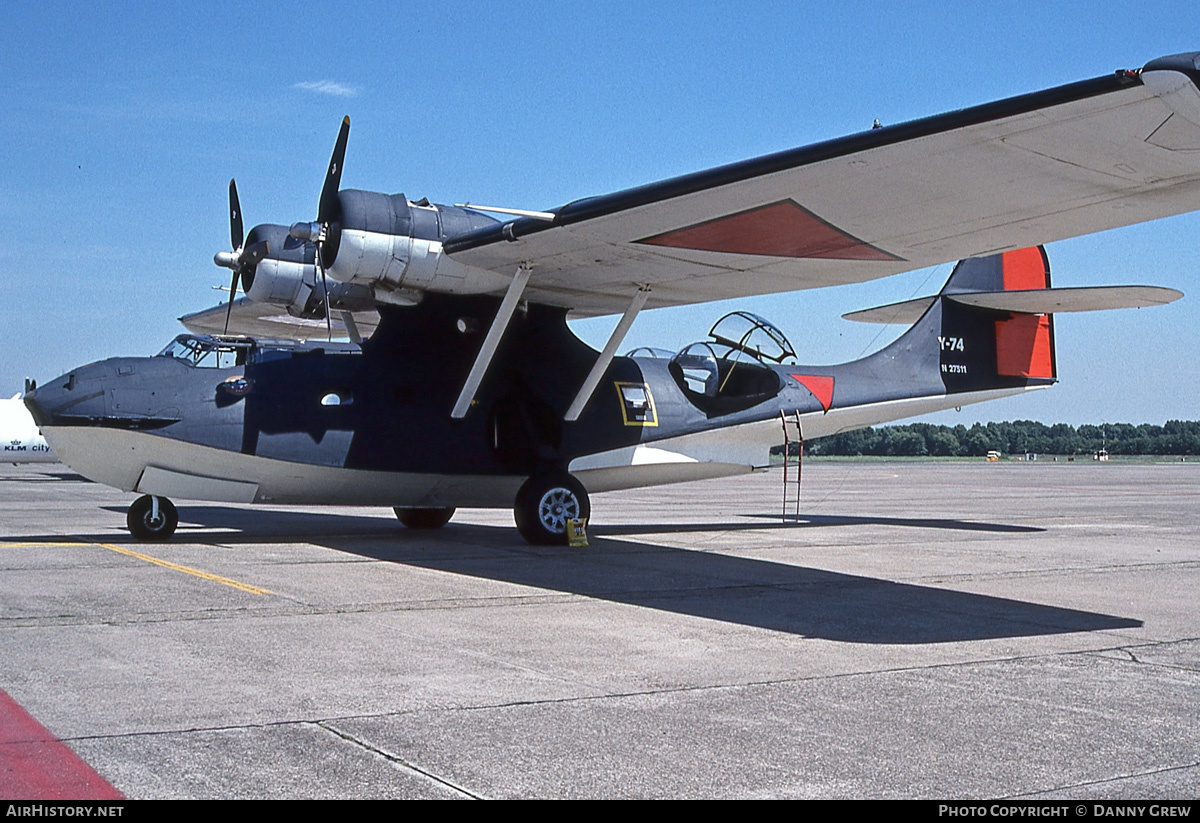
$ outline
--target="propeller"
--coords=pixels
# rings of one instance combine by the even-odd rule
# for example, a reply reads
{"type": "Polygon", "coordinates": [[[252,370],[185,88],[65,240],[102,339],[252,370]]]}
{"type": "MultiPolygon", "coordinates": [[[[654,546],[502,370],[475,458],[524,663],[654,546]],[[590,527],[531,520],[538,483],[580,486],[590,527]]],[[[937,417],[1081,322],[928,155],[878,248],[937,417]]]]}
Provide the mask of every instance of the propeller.
{"type": "Polygon", "coordinates": [[[269,253],[269,243],[264,240],[253,243],[247,247],[244,241],[244,228],[235,180],[231,179],[229,186],[229,201],[231,240],[232,252],[218,252],[214,257],[214,262],[219,266],[231,269],[233,273],[230,287],[224,333],[228,333],[232,307],[240,277],[245,282],[245,276],[269,253]]]}
{"type": "Polygon", "coordinates": [[[316,222],[299,222],[292,225],[288,232],[293,238],[314,243],[316,251],[315,264],[320,274],[325,303],[328,338],[332,340],[331,313],[325,268],[335,261],[340,240],[340,229],[341,208],[338,196],[350,125],[350,118],[345,115],[339,131],[320,195],[316,222]]]}

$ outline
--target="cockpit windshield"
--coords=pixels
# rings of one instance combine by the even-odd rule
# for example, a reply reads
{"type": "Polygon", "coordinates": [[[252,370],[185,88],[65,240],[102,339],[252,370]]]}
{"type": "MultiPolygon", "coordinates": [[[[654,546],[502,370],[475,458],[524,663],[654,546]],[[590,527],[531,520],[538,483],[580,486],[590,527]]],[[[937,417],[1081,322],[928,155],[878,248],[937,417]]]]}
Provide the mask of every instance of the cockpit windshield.
{"type": "Polygon", "coordinates": [[[629,351],[624,355],[631,358],[640,357],[655,359],[661,359],[670,360],[676,353],[669,350],[659,348],[642,346],[629,351]]]}
{"type": "Polygon", "coordinates": [[[712,416],[748,408],[777,394],[783,386],[780,376],[769,366],[795,360],[794,350],[784,335],[772,324],[755,314],[739,311],[724,316],[710,329],[709,341],[690,344],[672,357],[667,368],[690,402],[712,416]]]}
{"type": "Polygon", "coordinates": [[[716,322],[709,333],[713,343],[727,347],[731,353],[735,351],[746,353],[759,360],[780,364],[789,359],[795,361],[795,353],[790,343],[780,330],[764,318],[748,312],[737,311],[726,315],[716,322]]]}
{"type": "Polygon", "coordinates": [[[161,351],[158,356],[174,358],[195,367],[221,369],[244,365],[254,344],[248,340],[219,339],[207,336],[180,335],[161,351]]]}

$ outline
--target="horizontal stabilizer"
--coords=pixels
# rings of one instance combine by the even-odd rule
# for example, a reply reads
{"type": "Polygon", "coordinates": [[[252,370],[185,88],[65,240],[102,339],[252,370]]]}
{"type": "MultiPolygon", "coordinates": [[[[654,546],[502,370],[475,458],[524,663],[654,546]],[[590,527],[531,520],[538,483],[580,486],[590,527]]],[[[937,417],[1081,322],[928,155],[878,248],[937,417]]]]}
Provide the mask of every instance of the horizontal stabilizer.
{"type": "MultiPolygon", "coordinates": [[[[1170,288],[1147,286],[1106,286],[1055,288],[957,293],[942,296],[963,304],[988,309],[1023,314],[1043,314],[1145,307],[1170,303],[1182,297],[1182,292],[1170,288]]],[[[937,298],[926,297],[843,314],[843,318],[861,322],[910,325],[916,322],[937,298]]]]}
{"type": "Polygon", "coordinates": [[[921,317],[933,304],[937,298],[932,296],[900,302],[842,314],[843,319],[869,323],[911,325],[916,323],[921,317]]]}

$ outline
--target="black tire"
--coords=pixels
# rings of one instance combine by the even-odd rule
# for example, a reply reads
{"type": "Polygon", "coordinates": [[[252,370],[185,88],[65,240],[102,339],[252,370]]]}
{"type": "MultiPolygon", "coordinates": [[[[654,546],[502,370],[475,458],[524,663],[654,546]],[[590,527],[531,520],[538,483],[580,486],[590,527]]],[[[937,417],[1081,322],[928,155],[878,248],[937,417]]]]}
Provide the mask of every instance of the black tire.
{"type": "Polygon", "coordinates": [[[409,508],[393,507],[395,515],[404,526],[410,529],[436,529],[445,526],[450,520],[456,511],[455,507],[441,508],[409,508]]]}
{"type": "Polygon", "coordinates": [[[519,533],[532,545],[564,545],[568,542],[567,519],[586,519],[590,517],[590,501],[586,490],[580,482],[569,474],[559,473],[531,477],[522,486],[517,495],[514,507],[514,517],[519,533]]]}
{"type": "Polygon", "coordinates": [[[129,507],[127,515],[127,526],[134,537],[140,541],[159,542],[169,539],[174,533],[178,524],[178,516],[175,506],[165,497],[158,497],[159,516],[156,520],[153,516],[153,500],[151,496],[146,495],[139,498],[129,507]]]}

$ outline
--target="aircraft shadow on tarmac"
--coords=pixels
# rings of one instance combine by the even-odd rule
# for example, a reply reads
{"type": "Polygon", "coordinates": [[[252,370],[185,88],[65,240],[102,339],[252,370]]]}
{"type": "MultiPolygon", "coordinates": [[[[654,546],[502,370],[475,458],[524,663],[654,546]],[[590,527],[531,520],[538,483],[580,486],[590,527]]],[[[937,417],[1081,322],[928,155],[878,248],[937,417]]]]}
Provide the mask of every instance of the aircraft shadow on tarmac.
{"type": "Polygon", "coordinates": [[[724,531],[804,528],[859,525],[871,525],[1007,533],[1030,533],[1045,532],[1044,528],[1020,525],[946,519],[837,515],[817,515],[801,514],[798,521],[789,516],[786,521],[777,513],[767,514],[746,514],[747,518],[755,518],[758,522],[744,522],[720,524],[700,524],[696,523],[604,526],[595,530],[601,535],[671,533],[695,531],[724,531]]]}
{"type": "Polygon", "coordinates": [[[76,482],[91,483],[84,477],[66,468],[54,471],[38,471],[7,476],[0,476],[0,482],[14,482],[18,483],[41,482],[76,482]]]}
{"type": "MultiPolygon", "coordinates": [[[[175,539],[198,544],[302,542],[381,561],[572,594],[663,611],[835,641],[880,644],[923,644],[1037,636],[1141,627],[1140,620],[1037,603],[805,567],[775,561],[617,539],[612,535],[663,532],[794,529],[859,523],[1014,532],[1042,531],[1035,528],[938,520],[823,516],[808,524],[755,523],[597,528],[588,550],[527,546],[512,527],[454,524],[434,532],[407,531],[394,520],[376,517],[210,506],[180,507],[181,528],[175,539]]],[[[79,538],[107,542],[126,542],[110,535],[79,538]]]]}

